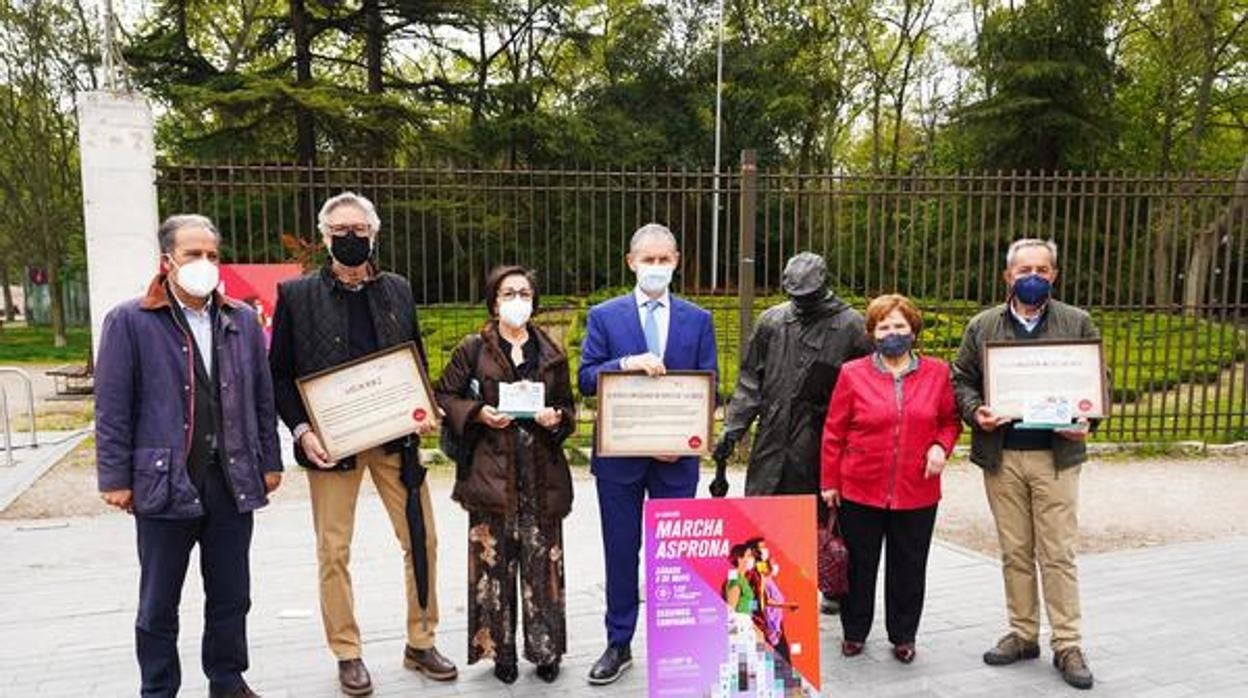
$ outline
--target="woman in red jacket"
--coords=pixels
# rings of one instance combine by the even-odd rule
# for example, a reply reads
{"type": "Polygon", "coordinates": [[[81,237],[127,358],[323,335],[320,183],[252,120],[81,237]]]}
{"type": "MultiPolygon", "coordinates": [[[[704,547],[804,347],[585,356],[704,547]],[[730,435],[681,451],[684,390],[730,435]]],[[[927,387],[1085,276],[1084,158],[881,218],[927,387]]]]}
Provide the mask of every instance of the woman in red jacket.
{"type": "Polygon", "coordinates": [[[877,349],[873,354],[844,364],[831,396],[822,439],[822,498],[831,506],[839,506],[840,525],[849,553],[849,591],[841,606],[844,657],[861,654],[873,620],[876,578],[883,541],[887,541],[885,584],[886,626],[895,658],[906,664],[915,658],[915,638],[923,605],[927,559],[940,493],[940,474],[961,430],[948,363],[919,355],[912,350],[923,325],[918,309],[905,296],[890,294],[873,299],[866,311],[866,331],[877,349]]]}

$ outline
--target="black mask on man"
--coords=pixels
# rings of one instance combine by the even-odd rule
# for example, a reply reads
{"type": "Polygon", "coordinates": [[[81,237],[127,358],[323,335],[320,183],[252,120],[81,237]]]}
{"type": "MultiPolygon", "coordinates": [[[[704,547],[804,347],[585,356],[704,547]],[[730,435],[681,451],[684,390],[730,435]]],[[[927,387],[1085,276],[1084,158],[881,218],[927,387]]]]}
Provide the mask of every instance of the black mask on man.
{"type": "Polygon", "coordinates": [[[330,251],[333,258],[345,267],[357,267],[368,261],[372,251],[370,239],[366,236],[358,236],[352,233],[332,237],[330,251]]]}

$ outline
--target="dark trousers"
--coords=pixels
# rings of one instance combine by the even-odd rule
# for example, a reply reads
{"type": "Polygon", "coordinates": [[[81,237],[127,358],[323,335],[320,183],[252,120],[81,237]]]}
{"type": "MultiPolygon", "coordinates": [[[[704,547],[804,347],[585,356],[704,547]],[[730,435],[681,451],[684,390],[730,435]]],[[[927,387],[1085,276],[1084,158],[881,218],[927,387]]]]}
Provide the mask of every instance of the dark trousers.
{"type": "Polygon", "coordinates": [[[609,644],[628,647],[634,635],[639,609],[639,556],[642,543],[642,519],[644,499],[647,494],[653,498],[691,498],[696,495],[697,477],[686,483],[672,484],[657,475],[652,464],[644,480],[634,483],[620,483],[598,478],[596,482],[605,558],[607,609],[605,620],[609,644]]]}
{"type": "Polygon", "coordinates": [[[182,683],[177,641],[179,626],[179,602],[192,548],[198,543],[205,598],[201,662],[212,692],[227,692],[239,685],[248,666],[246,615],[250,607],[249,551],[253,527],[252,513],[240,514],[219,468],[213,468],[206,476],[201,495],[206,515],[192,519],[171,520],[136,516],[138,552],[141,569],[139,610],[136,621],[136,648],[142,680],[141,696],[176,696],[182,683]]]}
{"type": "Polygon", "coordinates": [[[839,516],[840,528],[849,552],[849,591],[843,602],[840,614],[845,641],[865,642],[873,623],[876,582],[882,543],[886,551],[885,587],[886,627],[890,643],[914,643],[924,601],[927,560],[938,506],[912,510],[891,510],[842,501],[839,516]]]}

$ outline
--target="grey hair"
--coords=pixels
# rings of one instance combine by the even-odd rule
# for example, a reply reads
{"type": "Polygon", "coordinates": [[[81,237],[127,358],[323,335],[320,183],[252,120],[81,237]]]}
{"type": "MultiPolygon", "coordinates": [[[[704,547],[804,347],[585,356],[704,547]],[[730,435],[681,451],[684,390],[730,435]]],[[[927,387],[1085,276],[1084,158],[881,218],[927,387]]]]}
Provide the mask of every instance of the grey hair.
{"type": "Polygon", "coordinates": [[[1052,240],[1047,240],[1036,238],[1023,238],[1013,242],[1008,249],[1006,256],[1006,269],[1012,268],[1016,259],[1017,254],[1020,250],[1032,247],[1043,247],[1047,248],[1051,256],[1051,261],[1054,268],[1058,266],[1058,248],[1056,243],[1052,240]]]}
{"type": "Polygon", "coordinates": [[[185,228],[199,228],[210,231],[219,243],[222,235],[208,217],[198,214],[175,214],[166,218],[158,228],[158,241],[161,254],[171,254],[176,246],[176,234],[178,230],[185,228]]]}
{"type": "Polygon", "coordinates": [[[328,199],[321,208],[317,216],[318,230],[323,234],[329,234],[327,218],[331,212],[343,205],[354,205],[364,213],[371,231],[376,234],[380,230],[381,222],[374,205],[368,198],[350,191],[345,191],[328,199]]]}
{"type": "Polygon", "coordinates": [[[635,251],[642,240],[648,237],[660,237],[671,243],[674,249],[680,249],[675,235],[667,227],[661,224],[652,222],[644,225],[635,231],[630,240],[629,251],[631,252],[635,251]]]}

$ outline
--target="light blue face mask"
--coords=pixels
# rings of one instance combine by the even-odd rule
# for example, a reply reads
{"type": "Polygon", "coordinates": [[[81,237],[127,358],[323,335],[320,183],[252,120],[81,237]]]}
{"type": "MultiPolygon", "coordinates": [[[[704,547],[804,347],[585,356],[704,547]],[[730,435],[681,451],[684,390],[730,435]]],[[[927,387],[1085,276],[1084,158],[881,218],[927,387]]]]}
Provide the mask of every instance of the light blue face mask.
{"type": "Polygon", "coordinates": [[[662,293],[670,284],[674,271],[674,266],[639,264],[636,271],[638,284],[642,290],[648,293],[662,293]]]}

